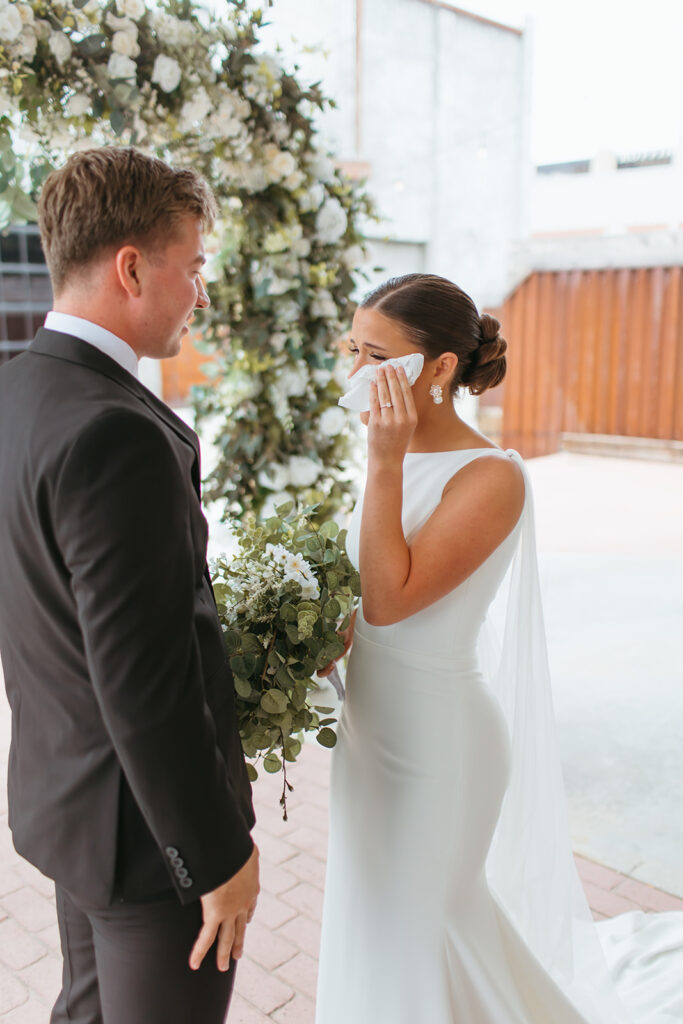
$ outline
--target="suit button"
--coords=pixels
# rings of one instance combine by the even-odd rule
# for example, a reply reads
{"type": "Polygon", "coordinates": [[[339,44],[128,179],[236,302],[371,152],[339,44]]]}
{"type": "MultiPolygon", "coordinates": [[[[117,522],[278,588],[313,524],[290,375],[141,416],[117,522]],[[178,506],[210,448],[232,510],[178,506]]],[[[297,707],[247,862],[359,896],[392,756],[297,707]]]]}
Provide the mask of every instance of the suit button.
{"type": "Polygon", "coordinates": [[[187,889],[192,886],[194,881],[189,877],[184,877],[179,880],[180,887],[187,889]]]}
{"type": "Polygon", "coordinates": [[[168,846],[165,850],[166,855],[170,858],[178,857],[178,850],[172,846],[168,846]]]}
{"type": "Polygon", "coordinates": [[[175,871],[176,876],[181,880],[186,878],[190,875],[186,867],[177,867],[175,871]]]}
{"type": "Polygon", "coordinates": [[[176,869],[184,867],[184,862],[182,858],[176,856],[176,857],[171,858],[171,862],[172,866],[176,869]]]}

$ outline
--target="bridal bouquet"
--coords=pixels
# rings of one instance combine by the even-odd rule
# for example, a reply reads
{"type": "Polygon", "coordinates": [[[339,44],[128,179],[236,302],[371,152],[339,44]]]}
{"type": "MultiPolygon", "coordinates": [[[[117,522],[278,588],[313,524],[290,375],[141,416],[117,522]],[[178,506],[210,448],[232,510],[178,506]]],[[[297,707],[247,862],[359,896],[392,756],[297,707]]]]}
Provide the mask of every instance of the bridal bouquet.
{"type": "Polygon", "coordinates": [[[313,675],[343,653],[344,644],[337,631],[347,628],[360,588],[359,575],[348,559],[344,545],[346,533],[334,521],[315,522],[315,505],[298,512],[291,501],[277,508],[276,514],[263,523],[248,514],[234,529],[239,548],[235,557],[221,556],[211,564],[212,580],[235,684],[239,730],[251,780],[258,778],[255,763],[261,761],[267,773],[284,772],[282,803],[286,819],[286,792],[292,788],[286,777],[286,762],[294,762],[301,750],[303,733],[313,730],[320,744],[331,748],[335,743],[333,709],[315,704],[315,694],[320,688],[313,675]]]}

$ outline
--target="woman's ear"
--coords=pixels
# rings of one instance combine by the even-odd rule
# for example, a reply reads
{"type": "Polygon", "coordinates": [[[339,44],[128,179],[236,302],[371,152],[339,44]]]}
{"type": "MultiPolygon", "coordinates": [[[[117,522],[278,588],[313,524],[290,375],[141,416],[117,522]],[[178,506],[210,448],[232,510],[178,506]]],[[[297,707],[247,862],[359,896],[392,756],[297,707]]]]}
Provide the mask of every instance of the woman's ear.
{"type": "Polygon", "coordinates": [[[434,382],[440,384],[445,390],[449,387],[457,372],[458,362],[458,357],[453,353],[447,352],[441,354],[435,362],[434,377],[434,382]]]}
{"type": "Polygon", "coordinates": [[[115,260],[116,272],[120,285],[128,294],[132,298],[139,298],[142,286],[142,266],[143,258],[141,252],[135,246],[127,245],[117,251],[115,260]]]}

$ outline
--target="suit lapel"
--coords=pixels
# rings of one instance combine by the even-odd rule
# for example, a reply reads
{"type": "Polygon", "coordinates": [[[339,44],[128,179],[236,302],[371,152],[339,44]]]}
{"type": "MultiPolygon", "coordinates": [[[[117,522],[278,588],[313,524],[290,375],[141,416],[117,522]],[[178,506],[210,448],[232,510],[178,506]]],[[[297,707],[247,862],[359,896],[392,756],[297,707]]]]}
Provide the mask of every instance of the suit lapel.
{"type": "Polygon", "coordinates": [[[200,453],[198,439],[194,431],[163,402],[115,361],[94,346],[76,337],[44,328],[40,328],[28,349],[31,353],[60,359],[86,367],[110,379],[133,395],[142,402],[186,443],[192,447],[195,457],[192,468],[192,481],[199,496],[200,492],[200,453]]]}

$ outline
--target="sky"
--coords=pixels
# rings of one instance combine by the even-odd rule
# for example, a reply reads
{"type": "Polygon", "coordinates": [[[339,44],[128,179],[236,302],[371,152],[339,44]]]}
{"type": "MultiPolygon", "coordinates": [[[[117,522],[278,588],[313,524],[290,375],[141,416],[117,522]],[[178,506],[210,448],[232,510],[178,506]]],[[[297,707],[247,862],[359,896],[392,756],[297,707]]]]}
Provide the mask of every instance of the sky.
{"type": "Polygon", "coordinates": [[[672,149],[683,144],[683,0],[547,0],[452,0],[464,9],[530,30],[532,50],[532,155],[537,164],[590,157],[601,150],[611,150],[620,154],[672,149]]]}

